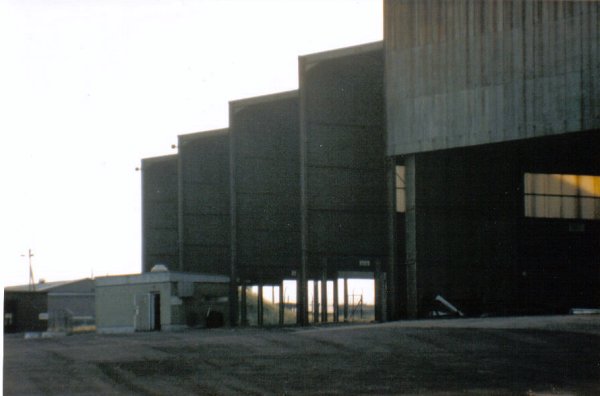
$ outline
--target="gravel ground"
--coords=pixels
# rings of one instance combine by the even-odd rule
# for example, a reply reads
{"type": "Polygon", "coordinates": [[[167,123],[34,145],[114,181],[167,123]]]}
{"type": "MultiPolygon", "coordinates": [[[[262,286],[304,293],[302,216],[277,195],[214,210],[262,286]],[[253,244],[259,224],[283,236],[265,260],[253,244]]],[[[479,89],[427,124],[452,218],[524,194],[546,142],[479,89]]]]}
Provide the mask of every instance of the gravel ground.
{"type": "Polygon", "coordinates": [[[499,394],[600,394],[600,316],[546,317],[498,318],[410,321],[361,325],[333,325],[304,328],[263,328],[192,330],[175,333],[139,333],[128,335],[81,334],[64,337],[29,339],[17,334],[4,336],[4,395],[98,395],[275,394],[280,395],[329,394],[333,395],[364,394],[499,394]]]}

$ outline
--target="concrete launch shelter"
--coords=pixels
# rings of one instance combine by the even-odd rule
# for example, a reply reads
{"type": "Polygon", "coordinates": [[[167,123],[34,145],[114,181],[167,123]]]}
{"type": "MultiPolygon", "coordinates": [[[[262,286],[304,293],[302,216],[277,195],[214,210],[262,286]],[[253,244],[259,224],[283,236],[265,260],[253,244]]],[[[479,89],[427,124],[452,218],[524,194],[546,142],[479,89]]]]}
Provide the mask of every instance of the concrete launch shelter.
{"type": "MultiPolygon", "coordinates": [[[[598,22],[600,1],[566,1],[385,0],[384,5],[384,41],[299,57],[299,91],[230,102],[228,153],[221,137],[220,150],[199,135],[192,151],[180,139],[179,192],[159,195],[161,182],[170,193],[177,168],[165,159],[148,176],[162,172],[160,177],[144,180],[145,211],[157,220],[144,220],[145,263],[174,260],[181,268],[205,271],[204,265],[231,277],[230,301],[237,301],[238,285],[243,292],[248,284],[277,285],[286,278],[298,280],[297,322],[308,324],[308,282],[313,282],[313,321],[328,321],[328,288],[331,283],[337,300],[337,279],[354,276],[375,278],[376,320],[430,316],[437,296],[442,296],[468,315],[567,313],[571,308],[600,306],[600,73],[598,22]],[[194,185],[203,171],[207,177],[229,173],[229,179],[218,177],[218,192],[194,185]],[[209,202],[229,203],[229,218],[221,208],[211,217],[197,208],[216,207],[209,202]],[[202,235],[208,236],[207,248],[201,253],[202,235]],[[223,253],[229,237],[229,255],[223,253]],[[213,165],[202,166],[203,157],[213,165]],[[228,258],[229,272],[222,271],[228,258]],[[228,155],[229,169],[222,162],[228,155]]],[[[231,305],[231,323],[237,321],[237,304],[231,305]]],[[[334,321],[338,314],[339,301],[333,301],[334,321]]]]}

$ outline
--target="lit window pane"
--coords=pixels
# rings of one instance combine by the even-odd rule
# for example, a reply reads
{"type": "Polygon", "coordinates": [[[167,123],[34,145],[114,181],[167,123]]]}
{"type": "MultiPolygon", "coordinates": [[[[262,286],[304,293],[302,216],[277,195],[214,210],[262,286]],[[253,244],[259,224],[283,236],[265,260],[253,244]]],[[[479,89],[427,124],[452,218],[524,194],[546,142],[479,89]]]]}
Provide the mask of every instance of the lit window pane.
{"type": "Polygon", "coordinates": [[[586,219],[600,219],[600,200],[592,198],[581,198],[581,218],[586,219]]]}
{"type": "MultiPolygon", "coordinates": [[[[543,217],[550,218],[558,218],[563,217],[562,214],[563,210],[565,210],[565,202],[563,202],[563,198],[559,197],[547,196],[544,201],[545,205],[545,216],[543,217]]],[[[571,209],[566,209],[569,210],[571,209]]]]}
{"type": "Polygon", "coordinates": [[[561,189],[563,182],[561,175],[553,174],[549,175],[538,175],[541,176],[545,176],[546,182],[547,183],[545,191],[541,192],[536,191],[536,193],[548,194],[557,195],[561,195],[561,189]]]}
{"type": "Polygon", "coordinates": [[[562,195],[570,196],[574,196],[578,195],[578,176],[574,175],[562,175],[562,195]]]}
{"type": "Polygon", "coordinates": [[[528,217],[535,217],[534,208],[534,197],[530,195],[526,195],[525,198],[525,216],[528,217]]]}
{"type": "Polygon", "coordinates": [[[534,186],[534,175],[530,173],[525,173],[524,178],[524,190],[525,194],[535,193],[534,186]]]}
{"type": "Polygon", "coordinates": [[[399,188],[405,188],[405,166],[396,166],[396,187],[399,188]]]}
{"type": "Polygon", "coordinates": [[[560,201],[560,209],[557,216],[555,212],[551,217],[556,218],[568,218],[570,219],[579,218],[578,210],[579,204],[579,198],[575,197],[551,197],[554,198],[558,198],[560,201]]]}
{"type": "Polygon", "coordinates": [[[534,217],[548,217],[547,213],[546,212],[546,197],[544,196],[532,196],[533,200],[533,204],[534,208],[533,213],[534,217]]]}
{"type": "Polygon", "coordinates": [[[593,197],[600,197],[600,191],[596,191],[595,180],[600,178],[591,176],[579,176],[579,183],[580,193],[582,196],[593,197]]]}
{"type": "Polygon", "coordinates": [[[582,175],[544,174],[524,173],[524,180],[525,199],[524,203],[525,216],[530,217],[576,219],[595,219],[600,220],[600,176],[582,175]]]}
{"type": "Polygon", "coordinates": [[[548,194],[547,181],[550,175],[538,174],[534,174],[532,175],[533,179],[533,189],[532,193],[539,194],[548,194]]]}
{"type": "Polygon", "coordinates": [[[396,211],[398,212],[405,213],[406,211],[406,207],[405,190],[403,189],[397,189],[396,198],[396,211]]]}
{"type": "Polygon", "coordinates": [[[406,170],[405,166],[396,166],[395,170],[396,172],[395,183],[396,181],[396,211],[402,213],[406,212],[405,176],[405,170],[406,170]]]}

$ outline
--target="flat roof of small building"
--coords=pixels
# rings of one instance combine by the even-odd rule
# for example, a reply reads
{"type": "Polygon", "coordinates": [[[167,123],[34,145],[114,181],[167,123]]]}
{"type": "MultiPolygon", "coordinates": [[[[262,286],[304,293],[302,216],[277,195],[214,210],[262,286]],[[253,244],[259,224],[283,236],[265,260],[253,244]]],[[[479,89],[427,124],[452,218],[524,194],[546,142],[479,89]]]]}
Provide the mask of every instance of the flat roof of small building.
{"type": "Polygon", "coordinates": [[[178,272],[164,271],[166,272],[150,272],[139,274],[117,275],[101,277],[95,278],[96,287],[134,284],[162,283],[165,282],[185,282],[208,283],[229,283],[229,277],[222,275],[178,272]]]}
{"type": "Polygon", "coordinates": [[[32,285],[27,284],[23,285],[8,286],[4,288],[4,292],[33,292],[44,293],[56,288],[83,281],[90,280],[92,279],[88,278],[82,278],[84,279],[68,280],[59,281],[45,282],[41,281],[32,285]]]}

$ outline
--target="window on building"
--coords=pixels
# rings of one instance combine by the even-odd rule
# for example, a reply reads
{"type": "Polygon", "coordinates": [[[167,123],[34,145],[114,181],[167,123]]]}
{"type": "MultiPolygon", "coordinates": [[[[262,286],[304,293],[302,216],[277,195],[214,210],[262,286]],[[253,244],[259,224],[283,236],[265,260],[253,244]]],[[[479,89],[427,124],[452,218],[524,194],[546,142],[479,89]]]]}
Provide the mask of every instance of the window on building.
{"type": "Polygon", "coordinates": [[[600,219],[600,176],[582,175],[525,173],[524,180],[525,217],[576,219],[600,219]]]}
{"type": "Polygon", "coordinates": [[[396,212],[402,213],[406,213],[406,195],[405,190],[406,192],[405,181],[405,166],[396,166],[396,212]]]}

